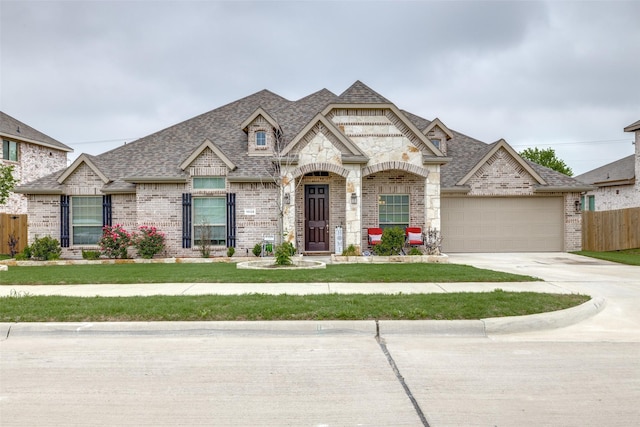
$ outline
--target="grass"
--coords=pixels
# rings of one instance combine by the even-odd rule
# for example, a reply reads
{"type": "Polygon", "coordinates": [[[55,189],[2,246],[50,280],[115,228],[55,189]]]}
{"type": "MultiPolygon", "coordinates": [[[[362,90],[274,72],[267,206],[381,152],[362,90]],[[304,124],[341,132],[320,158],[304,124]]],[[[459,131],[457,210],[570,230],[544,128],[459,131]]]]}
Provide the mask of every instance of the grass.
{"type": "Polygon", "coordinates": [[[496,291],[488,293],[411,294],[393,294],[347,295],[339,294],[298,296],[294,295],[271,295],[257,294],[226,296],[215,295],[193,296],[103,297],[84,298],[80,297],[14,295],[0,298],[0,322],[89,322],[112,321],[210,321],[267,320],[367,320],[371,319],[410,320],[428,319],[443,320],[475,319],[533,314],[558,310],[575,306],[589,300],[589,296],[496,291]]]}
{"type": "Polygon", "coordinates": [[[476,268],[471,266],[454,264],[359,264],[327,265],[326,269],[301,270],[251,270],[237,269],[235,263],[209,263],[205,264],[127,264],[11,267],[0,275],[1,285],[16,285],[111,284],[142,283],[268,283],[289,282],[298,283],[321,282],[351,282],[355,283],[370,282],[499,282],[539,281],[537,278],[476,268]]]}
{"type": "Polygon", "coordinates": [[[574,252],[575,254],[610,261],[623,264],[640,266],[640,248],[635,248],[637,249],[633,249],[614,251],[600,252],[584,251],[580,251],[574,252]]]}

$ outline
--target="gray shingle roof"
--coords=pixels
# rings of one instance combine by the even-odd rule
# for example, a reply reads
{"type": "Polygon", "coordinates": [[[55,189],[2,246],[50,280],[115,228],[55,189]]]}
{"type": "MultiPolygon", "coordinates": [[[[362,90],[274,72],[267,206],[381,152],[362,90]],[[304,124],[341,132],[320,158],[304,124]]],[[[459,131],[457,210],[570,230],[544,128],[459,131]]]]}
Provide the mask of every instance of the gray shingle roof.
{"type": "Polygon", "coordinates": [[[343,92],[339,97],[341,103],[364,104],[368,104],[391,103],[391,102],[370,88],[360,81],[356,81],[353,85],[343,92]]]}
{"type": "Polygon", "coordinates": [[[0,111],[0,134],[7,137],[19,140],[27,140],[33,143],[46,146],[68,152],[74,151],[70,147],[37,130],[14,118],[5,113],[0,111]]]}
{"type": "MultiPolygon", "coordinates": [[[[267,90],[261,91],[97,156],[91,156],[91,161],[112,181],[104,187],[105,191],[133,191],[136,186],[126,181],[127,177],[186,178],[186,173],[180,169],[180,164],[185,160],[208,138],[217,147],[238,167],[228,175],[232,179],[266,177],[273,166],[270,157],[248,157],[247,135],[242,129],[242,123],[260,107],[279,123],[285,143],[293,140],[309,122],[331,104],[391,104],[388,100],[357,80],[353,85],[339,96],[325,89],[314,93],[297,101],[290,101],[267,90]]],[[[447,142],[447,155],[452,161],[442,167],[441,184],[442,188],[452,188],[490,151],[493,146],[452,130],[453,138],[447,142]]],[[[535,164],[530,165],[552,187],[583,188],[584,184],[559,173],[535,164]]],[[[49,191],[62,188],[56,180],[60,173],[29,183],[29,189],[41,188],[49,191]]],[[[403,110],[406,117],[421,131],[432,122],[403,110]]]]}
{"type": "Polygon", "coordinates": [[[635,155],[633,154],[616,161],[615,161],[582,174],[575,177],[579,181],[589,184],[598,185],[610,185],[614,183],[627,183],[635,178],[635,155]]]}

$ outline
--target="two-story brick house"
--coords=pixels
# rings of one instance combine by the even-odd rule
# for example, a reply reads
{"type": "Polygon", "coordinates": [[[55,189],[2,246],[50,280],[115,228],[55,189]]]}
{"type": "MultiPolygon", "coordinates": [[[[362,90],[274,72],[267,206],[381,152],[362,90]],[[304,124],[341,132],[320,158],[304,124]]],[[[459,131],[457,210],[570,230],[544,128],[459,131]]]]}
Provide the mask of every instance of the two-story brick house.
{"type": "Polygon", "coordinates": [[[100,235],[102,224],[121,224],[130,231],[141,225],[154,225],[167,234],[168,256],[196,256],[203,238],[214,247],[215,254],[222,255],[230,245],[243,256],[266,236],[282,233],[302,253],[328,253],[340,246],[367,249],[367,227],[431,227],[442,231],[444,251],[559,251],[580,249],[581,216],[576,208],[582,191],[591,188],[571,178],[522,159],[503,139],[489,145],[450,129],[438,118],[430,121],[403,110],[358,80],[339,96],[325,89],[293,102],[264,90],[97,156],[82,154],[70,167],[20,187],[17,191],[29,195],[30,236],[49,234],[61,239],[64,256],[78,257],[81,249],[93,246],[100,235]],[[342,229],[343,245],[336,246],[336,228],[342,229]]]}
{"type": "Polygon", "coordinates": [[[634,140],[635,148],[635,153],[616,161],[574,177],[581,181],[594,186],[593,190],[587,192],[583,198],[583,206],[585,210],[596,211],[603,211],[630,208],[640,207],[640,181],[637,177],[640,173],[640,120],[639,120],[624,128],[624,132],[632,132],[636,135],[634,140]]]}
{"type": "MultiPolygon", "coordinates": [[[[71,148],[62,143],[14,118],[3,112],[0,112],[0,138],[2,142],[0,149],[0,164],[14,166],[13,176],[21,185],[50,174],[67,166],[67,153],[72,152],[71,148]]],[[[27,214],[27,196],[13,192],[5,205],[0,205],[0,213],[21,214],[27,214]]]]}

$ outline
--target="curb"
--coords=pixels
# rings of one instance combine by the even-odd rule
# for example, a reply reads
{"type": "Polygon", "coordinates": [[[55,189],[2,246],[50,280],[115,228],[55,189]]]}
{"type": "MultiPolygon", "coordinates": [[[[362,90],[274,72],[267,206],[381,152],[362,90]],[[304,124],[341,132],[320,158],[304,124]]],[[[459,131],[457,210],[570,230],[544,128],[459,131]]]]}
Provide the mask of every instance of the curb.
{"type": "Polygon", "coordinates": [[[485,337],[491,335],[505,334],[561,328],[575,324],[594,316],[603,310],[606,305],[605,298],[597,297],[578,306],[558,311],[531,315],[473,320],[394,320],[332,321],[248,321],[172,322],[93,322],[71,323],[0,323],[0,342],[12,337],[47,336],[63,336],[132,335],[155,336],[159,335],[176,336],[202,336],[226,334],[245,335],[357,335],[380,336],[405,334],[410,335],[465,337],[485,337]]]}
{"type": "Polygon", "coordinates": [[[487,335],[500,334],[504,334],[542,330],[561,328],[575,324],[594,316],[603,310],[606,305],[606,300],[601,297],[593,297],[592,299],[578,306],[558,311],[531,315],[483,319],[487,335]]]}

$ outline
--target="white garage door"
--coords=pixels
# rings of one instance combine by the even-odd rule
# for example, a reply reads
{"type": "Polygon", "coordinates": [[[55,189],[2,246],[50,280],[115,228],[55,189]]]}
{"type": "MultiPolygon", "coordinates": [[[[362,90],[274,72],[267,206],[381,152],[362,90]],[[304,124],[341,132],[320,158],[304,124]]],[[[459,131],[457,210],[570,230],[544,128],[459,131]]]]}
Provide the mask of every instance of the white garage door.
{"type": "Polygon", "coordinates": [[[469,198],[441,198],[443,253],[466,252],[531,252],[562,251],[564,247],[563,197],[469,198]]]}

